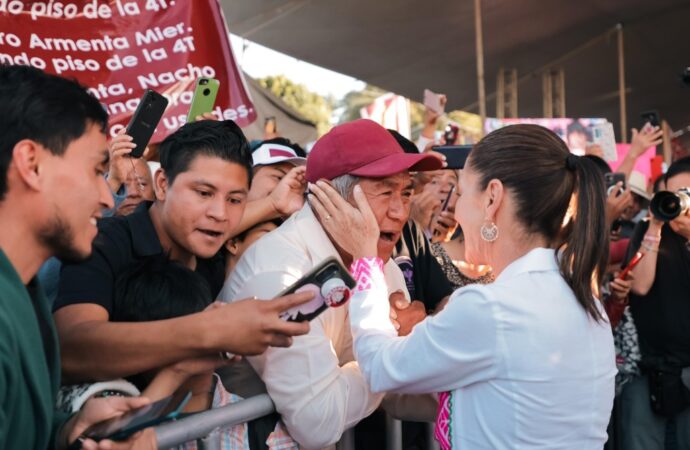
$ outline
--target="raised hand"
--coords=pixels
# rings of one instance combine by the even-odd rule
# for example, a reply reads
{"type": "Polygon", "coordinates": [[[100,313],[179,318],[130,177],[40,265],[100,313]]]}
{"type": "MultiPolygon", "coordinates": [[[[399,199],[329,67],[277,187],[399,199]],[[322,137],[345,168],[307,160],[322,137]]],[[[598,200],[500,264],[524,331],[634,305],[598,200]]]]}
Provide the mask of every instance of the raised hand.
{"type": "Polygon", "coordinates": [[[353,191],[355,207],[342,198],[339,193],[324,181],[319,181],[315,184],[310,184],[309,202],[318,215],[322,226],[338,245],[355,259],[363,257],[377,256],[377,245],[380,233],[377,221],[360,186],[356,185],[353,191]]]}
{"type": "Polygon", "coordinates": [[[283,177],[270,194],[271,203],[275,211],[283,217],[287,217],[301,209],[304,203],[304,192],[306,188],[306,181],[305,176],[306,170],[306,166],[297,166],[292,169],[283,177]]]}
{"type": "Polygon", "coordinates": [[[609,226],[621,215],[626,208],[632,206],[633,202],[631,191],[629,189],[622,192],[622,183],[618,182],[611,191],[607,197],[606,202],[606,219],[609,226]]]}
{"type": "Polygon", "coordinates": [[[210,329],[218,330],[213,336],[213,340],[208,347],[220,352],[229,352],[239,355],[257,355],[262,353],[269,347],[289,347],[292,343],[292,337],[307,334],[310,328],[308,322],[297,323],[284,321],[278,316],[284,311],[307,302],[313,298],[313,292],[302,292],[268,300],[247,299],[207,309],[203,313],[210,329]]]}
{"type": "Polygon", "coordinates": [[[647,126],[640,131],[634,128],[630,131],[632,132],[631,144],[629,152],[631,154],[636,158],[643,154],[649,147],[656,146],[662,143],[663,139],[663,132],[660,127],[647,126]]]}
{"type": "Polygon", "coordinates": [[[458,224],[454,217],[454,213],[449,210],[445,211],[441,211],[435,218],[431,225],[432,237],[431,242],[445,242],[450,239],[457,228],[458,224]]]}
{"type": "Polygon", "coordinates": [[[132,141],[132,137],[126,134],[126,129],[122,128],[110,142],[108,147],[109,153],[109,161],[108,184],[113,192],[117,192],[126,179],[127,175],[132,168],[132,162],[128,155],[137,146],[132,141]]]}
{"type": "Polygon", "coordinates": [[[431,186],[427,184],[422,192],[419,193],[412,196],[410,207],[410,217],[424,228],[429,228],[431,225],[432,219],[437,210],[441,207],[441,201],[438,194],[439,188],[436,186],[431,186]]]}

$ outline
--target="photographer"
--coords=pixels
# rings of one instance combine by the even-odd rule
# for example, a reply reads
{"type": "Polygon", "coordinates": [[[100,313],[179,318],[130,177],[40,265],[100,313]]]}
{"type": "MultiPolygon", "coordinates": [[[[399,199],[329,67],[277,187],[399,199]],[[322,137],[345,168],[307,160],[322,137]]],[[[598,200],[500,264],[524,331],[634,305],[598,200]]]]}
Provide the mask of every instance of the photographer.
{"type": "MultiPolygon", "coordinates": [[[[646,254],[636,268],[630,300],[631,311],[638,331],[642,360],[640,364],[642,375],[629,383],[622,393],[623,448],[633,450],[640,449],[651,450],[664,448],[667,421],[674,420],[679,449],[690,449],[690,391],[687,379],[690,375],[690,309],[688,294],[690,289],[690,213],[680,201],[680,215],[664,223],[655,216],[638,224],[628,249],[626,261],[638,250],[646,254]]],[[[690,157],[672,163],[664,179],[667,190],[676,194],[681,189],[690,186],[690,157]]],[[[657,216],[661,215],[654,198],[650,210],[657,216]]],[[[658,192],[655,196],[658,203],[658,192]]]]}

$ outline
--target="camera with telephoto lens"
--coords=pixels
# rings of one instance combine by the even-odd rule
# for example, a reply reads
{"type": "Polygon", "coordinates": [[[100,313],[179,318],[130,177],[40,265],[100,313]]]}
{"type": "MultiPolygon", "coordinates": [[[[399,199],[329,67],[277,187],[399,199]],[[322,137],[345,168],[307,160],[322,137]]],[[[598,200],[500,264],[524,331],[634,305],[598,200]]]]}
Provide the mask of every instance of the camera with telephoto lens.
{"type": "Polygon", "coordinates": [[[650,211],[656,218],[665,222],[671,221],[684,214],[687,214],[690,207],[690,187],[682,187],[675,192],[665,191],[660,191],[655,194],[650,203],[650,211]]]}

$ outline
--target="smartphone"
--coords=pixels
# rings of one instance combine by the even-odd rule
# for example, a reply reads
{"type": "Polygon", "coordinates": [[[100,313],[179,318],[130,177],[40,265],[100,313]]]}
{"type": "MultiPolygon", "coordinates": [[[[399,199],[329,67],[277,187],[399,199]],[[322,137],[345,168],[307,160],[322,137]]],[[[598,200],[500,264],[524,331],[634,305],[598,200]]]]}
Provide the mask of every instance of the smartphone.
{"type": "Polygon", "coordinates": [[[657,127],[661,124],[659,113],[655,110],[651,110],[649,111],[645,111],[640,114],[642,125],[641,129],[644,129],[648,123],[651,127],[657,127]]]}
{"type": "Polygon", "coordinates": [[[442,205],[441,211],[445,211],[448,209],[450,200],[454,192],[455,188],[455,186],[452,186],[447,196],[442,205]]]}
{"type": "Polygon", "coordinates": [[[193,97],[187,117],[187,122],[192,122],[196,120],[196,117],[212,111],[214,107],[219,88],[219,80],[202,77],[197,79],[193,97]]]}
{"type": "Polygon", "coordinates": [[[329,307],[338,307],[344,305],[350,297],[351,291],[355,287],[356,282],[342,264],[335,258],[331,257],[322,262],[292,285],[279,294],[278,297],[305,291],[312,291],[315,295],[311,301],[287,310],[280,315],[283,320],[299,322],[304,321],[311,321],[329,307]]]}
{"type": "Polygon", "coordinates": [[[270,134],[271,133],[277,133],[277,122],[275,117],[271,116],[272,117],[268,117],[265,119],[264,128],[265,132],[270,134]]]}
{"type": "Polygon", "coordinates": [[[624,271],[620,272],[617,278],[624,280],[627,276],[630,271],[637,265],[644,256],[646,254],[639,252],[638,251],[628,264],[623,270],[624,271]]]}
{"type": "Polygon", "coordinates": [[[140,158],[143,154],[152,136],[168,105],[168,100],[163,96],[152,90],[147,90],[142,97],[126,129],[126,134],[132,137],[132,141],[136,146],[129,155],[135,158],[140,158]]]}
{"type": "Polygon", "coordinates": [[[424,89],[424,105],[433,111],[439,114],[444,114],[444,106],[441,102],[441,96],[428,89],[424,89]]]}
{"type": "Polygon", "coordinates": [[[624,173],[618,172],[610,172],[605,174],[605,180],[606,190],[607,196],[611,194],[615,186],[618,182],[622,182],[622,188],[618,195],[620,196],[626,188],[626,178],[624,173]]]}
{"type": "Polygon", "coordinates": [[[472,149],[472,145],[446,145],[442,146],[436,146],[432,147],[432,150],[440,153],[446,157],[447,169],[460,169],[464,168],[465,163],[472,149]]]}
{"type": "Polygon", "coordinates": [[[132,411],[128,412],[121,416],[95,424],[86,430],[83,434],[88,438],[98,441],[105,439],[120,441],[128,439],[133,434],[142,430],[177,418],[190,399],[192,394],[190,390],[186,392],[180,392],[132,411]]]}
{"type": "Polygon", "coordinates": [[[454,145],[457,140],[459,133],[459,126],[451,123],[447,123],[444,133],[444,137],[446,145],[449,146],[454,145]]]}
{"type": "MultiPolygon", "coordinates": [[[[447,196],[442,205],[441,210],[441,211],[445,211],[447,210],[449,206],[450,200],[455,190],[455,186],[452,186],[447,196]]],[[[443,233],[437,229],[434,229],[433,234],[435,236],[439,236],[443,233]]]]}

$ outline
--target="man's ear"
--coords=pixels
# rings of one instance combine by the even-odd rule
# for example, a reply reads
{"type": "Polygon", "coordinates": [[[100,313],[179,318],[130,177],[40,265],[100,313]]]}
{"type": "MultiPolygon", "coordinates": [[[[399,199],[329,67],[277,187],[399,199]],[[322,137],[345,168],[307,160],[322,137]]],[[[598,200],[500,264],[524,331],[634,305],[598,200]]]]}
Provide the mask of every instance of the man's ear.
{"type": "Polygon", "coordinates": [[[154,187],[155,199],[161,201],[165,201],[169,185],[167,176],[162,168],[158,168],[154,175],[154,187]]]}
{"type": "Polygon", "coordinates": [[[37,190],[41,190],[41,176],[43,167],[42,164],[47,164],[45,156],[47,152],[41,145],[30,139],[25,139],[16,143],[13,149],[8,174],[8,182],[11,175],[12,169],[14,169],[15,179],[20,180],[28,189],[37,190]]]}
{"type": "Polygon", "coordinates": [[[239,250],[239,246],[237,241],[234,237],[225,242],[225,247],[228,252],[234,256],[236,256],[239,250]]]}
{"type": "Polygon", "coordinates": [[[499,179],[493,179],[487,184],[486,195],[487,195],[486,202],[486,219],[495,222],[499,210],[504,199],[505,191],[503,184],[499,179]]]}

